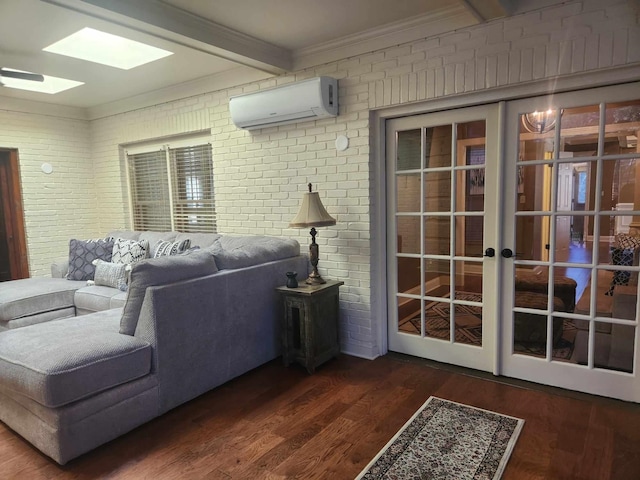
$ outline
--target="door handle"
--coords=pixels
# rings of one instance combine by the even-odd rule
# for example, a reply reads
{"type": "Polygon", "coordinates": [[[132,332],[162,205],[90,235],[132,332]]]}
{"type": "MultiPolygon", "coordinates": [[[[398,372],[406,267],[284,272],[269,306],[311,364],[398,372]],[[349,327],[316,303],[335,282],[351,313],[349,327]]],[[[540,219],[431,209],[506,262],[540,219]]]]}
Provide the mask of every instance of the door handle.
{"type": "Polygon", "coordinates": [[[495,255],[495,249],[493,248],[487,248],[485,251],[484,256],[489,257],[494,257],[495,255]]]}
{"type": "Polygon", "coordinates": [[[501,256],[504,258],[516,258],[516,256],[512,250],[508,248],[505,248],[501,250],[501,256]]]}

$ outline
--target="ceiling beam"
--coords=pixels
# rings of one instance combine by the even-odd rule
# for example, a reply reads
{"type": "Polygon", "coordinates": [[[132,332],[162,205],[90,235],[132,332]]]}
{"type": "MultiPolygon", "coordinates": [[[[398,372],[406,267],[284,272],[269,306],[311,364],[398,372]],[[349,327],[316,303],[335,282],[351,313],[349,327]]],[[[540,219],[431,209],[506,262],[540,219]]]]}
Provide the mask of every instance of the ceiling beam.
{"type": "Polygon", "coordinates": [[[514,10],[513,0],[460,0],[463,5],[475,16],[478,21],[484,22],[503,17],[513,14],[514,10]]]}
{"type": "Polygon", "coordinates": [[[118,24],[235,62],[273,74],[280,74],[292,70],[292,53],[288,50],[244,34],[157,0],[41,0],[46,2],[118,24]]]}

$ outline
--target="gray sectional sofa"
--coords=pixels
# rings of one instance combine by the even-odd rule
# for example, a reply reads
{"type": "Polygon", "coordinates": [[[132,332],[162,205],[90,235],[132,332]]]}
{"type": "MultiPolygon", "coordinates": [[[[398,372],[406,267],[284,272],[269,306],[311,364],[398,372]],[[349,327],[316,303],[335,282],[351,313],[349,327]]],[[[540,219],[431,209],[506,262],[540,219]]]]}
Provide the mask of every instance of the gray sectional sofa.
{"type": "MultiPolygon", "coordinates": [[[[300,255],[297,241],[263,237],[234,237],[217,235],[141,232],[112,232],[113,235],[134,239],[157,236],[171,240],[190,235],[192,244],[203,247],[188,254],[145,260],[135,264],[131,270],[128,294],[61,278],[30,279],[0,284],[0,322],[5,329],[0,334],[0,420],[56,461],[62,464],[223,383],[277,357],[280,353],[280,323],[282,308],[274,287],[284,284],[287,271],[307,272],[308,258],[300,255]]],[[[52,268],[59,276],[65,271],[63,261],[52,268]]]]}

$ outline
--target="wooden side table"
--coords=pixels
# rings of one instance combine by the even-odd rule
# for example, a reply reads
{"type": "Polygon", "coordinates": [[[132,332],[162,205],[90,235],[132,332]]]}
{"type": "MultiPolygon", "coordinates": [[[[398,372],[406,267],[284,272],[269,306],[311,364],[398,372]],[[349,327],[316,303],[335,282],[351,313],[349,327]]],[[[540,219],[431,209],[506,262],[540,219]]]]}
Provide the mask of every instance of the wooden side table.
{"type": "Polygon", "coordinates": [[[283,343],[283,362],[286,367],[294,360],[305,366],[310,374],[314,373],[316,367],[339,354],[339,288],[345,282],[328,280],[324,285],[309,285],[302,283],[296,288],[277,287],[277,291],[283,296],[285,311],[282,337],[283,343]]]}

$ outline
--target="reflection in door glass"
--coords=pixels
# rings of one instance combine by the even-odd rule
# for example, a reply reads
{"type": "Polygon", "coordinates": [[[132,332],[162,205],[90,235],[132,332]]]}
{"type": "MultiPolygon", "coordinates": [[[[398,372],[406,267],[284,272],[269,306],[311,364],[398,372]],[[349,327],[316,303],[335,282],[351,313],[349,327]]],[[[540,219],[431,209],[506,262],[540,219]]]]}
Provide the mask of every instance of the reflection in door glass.
{"type": "Polygon", "coordinates": [[[578,159],[582,157],[587,158],[596,156],[598,153],[599,141],[598,136],[599,122],[600,118],[599,105],[588,105],[575,108],[567,108],[562,111],[560,136],[561,138],[559,158],[568,158],[570,157],[578,159]]]}
{"type": "Polygon", "coordinates": [[[456,216],[456,255],[468,257],[484,257],[483,247],[484,243],[483,217],[479,216],[456,216]]]}
{"type": "Polygon", "coordinates": [[[398,216],[396,220],[397,246],[397,252],[401,253],[420,254],[420,216],[417,215],[413,216],[398,216]]]}
{"type": "Polygon", "coordinates": [[[477,261],[455,261],[454,265],[455,269],[454,278],[454,297],[457,299],[462,299],[479,302],[482,300],[482,281],[483,277],[482,272],[482,264],[477,261]]]}
{"type": "Polygon", "coordinates": [[[425,218],[425,238],[424,251],[426,255],[450,255],[450,225],[451,221],[449,216],[429,216],[425,218]]]}
{"type": "MultiPolygon", "coordinates": [[[[480,140],[484,143],[486,134],[486,122],[482,120],[481,120],[457,124],[457,139],[465,144],[474,144],[479,142],[466,142],[466,140],[471,140],[475,139],[480,140]]],[[[465,164],[463,163],[458,163],[458,165],[465,164]]]]}
{"type": "Polygon", "coordinates": [[[482,346],[482,306],[481,308],[483,286],[482,265],[480,262],[466,261],[455,261],[454,287],[453,291],[455,307],[454,316],[455,342],[478,346],[482,346]],[[465,304],[458,303],[465,302],[465,304]]]}
{"type": "Polygon", "coordinates": [[[424,177],[425,207],[425,212],[447,212],[451,210],[451,171],[435,171],[425,173],[424,177]]]}
{"type": "Polygon", "coordinates": [[[399,256],[397,259],[397,265],[398,277],[397,281],[398,285],[398,292],[401,293],[419,295],[421,294],[420,285],[420,258],[406,257],[399,256]]]}
{"type": "Polygon", "coordinates": [[[420,128],[415,130],[403,131],[397,133],[397,148],[396,169],[397,171],[421,169],[421,132],[420,128]]]}
{"type": "Polygon", "coordinates": [[[456,211],[474,211],[479,212],[484,210],[484,183],[485,169],[483,168],[468,170],[458,170],[456,179],[458,187],[459,196],[456,205],[456,211]]]}
{"type": "Polygon", "coordinates": [[[424,276],[425,290],[425,295],[433,297],[437,297],[450,298],[450,287],[451,283],[450,278],[450,262],[447,260],[427,258],[429,259],[425,259],[425,272],[424,276]]]}
{"type": "MultiPolygon", "coordinates": [[[[513,332],[514,338],[513,349],[514,353],[540,357],[546,357],[547,333],[547,316],[543,315],[516,311],[513,314],[513,332]]],[[[522,299],[516,298],[516,302],[522,305],[527,305],[522,299]]]]}
{"type": "Polygon", "coordinates": [[[420,174],[398,174],[396,177],[396,204],[397,212],[414,212],[419,213],[421,208],[420,203],[420,184],[421,178],[420,174]]]}
{"type": "Polygon", "coordinates": [[[397,301],[398,305],[398,331],[401,332],[421,336],[421,310],[422,301],[418,299],[403,297],[399,296],[397,301]]]}
{"type": "Polygon", "coordinates": [[[547,262],[549,257],[549,238],[551,217],[547,215],[530,215],[516,217],[516,255],[519,260],[533,260],[543,262],[547,262]]]}
{"type": "Polygon", "coordinates": [[[450,310],[451,304],[447,302],[427,302],[425,304],[425,336],[441,340],[450,340],[450,330],[451,314],[450,310]]]}
{"type": "Polygon", "coordinates": [[[426,129],[425,149],[425,159],[424,168],[451,167],[452,163],[451,140],[452,142],[452,129],[451,125],[446,125],[442,126],[432,127],[426,129]]]}
{"type": "MultiPolygon", "coordinates": [[[[480,347],[482,346],[482,307],[478,305],[455,304],[454,318],[455,338],[454,342],[480,347]]],[[[468,297],[469,301],[481,302],[482,298],[481,295],[476,295],[468,294],[459,296],[464,297],[468,297]]],[[[468,298],[461,298],[466,300],[468,298]]]]}
{"type": "MultiPolygon", "coordinates": [[[[631,325],[624,325],[599,322],[595,322],[595,331],[594,350],[595,354],[594,363],[594,367],[611,370],[632,373],[633,365],[635,327],[631,325]]],[[[635,296],[634,294],[631,303],[635,304],[635,296]]]]}

